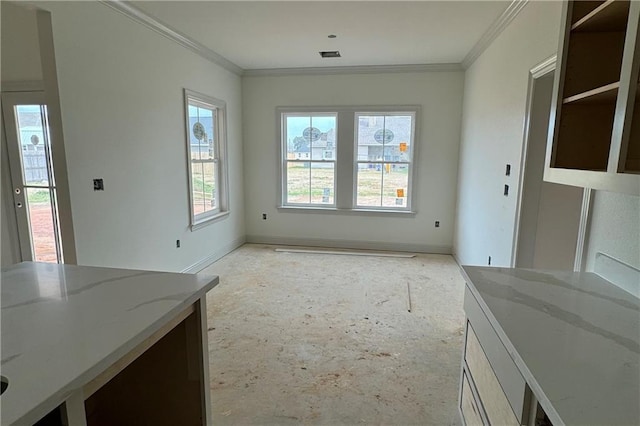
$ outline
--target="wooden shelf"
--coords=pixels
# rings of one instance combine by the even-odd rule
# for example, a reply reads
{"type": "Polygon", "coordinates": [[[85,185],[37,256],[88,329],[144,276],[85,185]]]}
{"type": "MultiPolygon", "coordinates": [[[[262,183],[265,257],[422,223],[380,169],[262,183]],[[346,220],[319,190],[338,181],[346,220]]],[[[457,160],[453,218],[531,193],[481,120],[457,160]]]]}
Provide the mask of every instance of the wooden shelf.
{"type": "Polygon", "coordinates": [[[563,99],[563,104],[578,103],[604,103],[615,102],[617,98],[617,95],[620,84],[618,81],[610,84],[603,86],[581,93],[563,99]]]}
{"type": "Polygon", "coordinates": [[[608,32],[625,31],[627,25],[629,10],[629,2],[622,0],[608,0],[596,8],[572,25],[571,30],[575,32],[608,32]]]}
{"type": "Polygon", "coordinates": [[[605,1],[601,0],[597,1],[588,1],[576,1],[573,3],[571,24],[574,24],[579,21],[594,10],[602,5],[605,1]]]}

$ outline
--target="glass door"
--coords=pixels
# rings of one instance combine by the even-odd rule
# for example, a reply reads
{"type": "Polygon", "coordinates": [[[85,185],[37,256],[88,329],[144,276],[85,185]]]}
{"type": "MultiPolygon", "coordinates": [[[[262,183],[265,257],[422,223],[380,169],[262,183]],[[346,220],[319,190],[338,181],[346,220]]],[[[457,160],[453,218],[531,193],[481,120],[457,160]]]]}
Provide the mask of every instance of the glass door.
{"type": "Polygon", "coordinates": [[[63,263],[63,258],[57,201],[57,192],[51,152],[51,141],[47,109],[42,92],[22,92],[3,95],[2,103],[11,178],[22,260],[30,260],[40,262],[63,263]]]}

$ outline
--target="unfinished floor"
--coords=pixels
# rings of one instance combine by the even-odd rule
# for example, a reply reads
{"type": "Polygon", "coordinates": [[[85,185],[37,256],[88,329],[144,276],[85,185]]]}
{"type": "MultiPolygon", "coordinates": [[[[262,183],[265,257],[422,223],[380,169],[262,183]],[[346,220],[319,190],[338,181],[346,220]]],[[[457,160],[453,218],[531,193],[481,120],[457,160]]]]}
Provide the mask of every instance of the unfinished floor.
{"type": "Polygon", "coordinates": [[[419,255],[414,258],[397,258],[275,252],[275,246],[247,244],[204,270],[220,276],[220,284],[208,294],[208,310],[211,390],[214,423],[233,425],[258,424],[309,424],[348,425],[352,424],[425,425],[459,424],[456,404],[461,356],[464,316],[462,308],[464,282],[452,257],[445,255],[419,255]],[[407,282],[411,287],[412,312],[408,312],[407,282]]]}

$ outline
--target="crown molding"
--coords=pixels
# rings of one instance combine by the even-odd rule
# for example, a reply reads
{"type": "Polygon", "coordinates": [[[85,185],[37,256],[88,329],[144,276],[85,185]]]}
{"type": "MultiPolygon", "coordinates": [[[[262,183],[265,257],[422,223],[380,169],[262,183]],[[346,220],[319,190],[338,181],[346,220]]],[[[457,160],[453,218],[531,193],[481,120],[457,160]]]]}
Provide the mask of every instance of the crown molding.
{"type": "Polygon", "coordinates": [[[163,36],[194,52],[206,59],[237,75],[242,75],[244,70],[221,55],[157,19],[138,8],[125,1],[117,0],[100,0],[101,3],[117,11],[163,36]]]}
{"type": "Polygon", "coordinates": [[[349,74],[400,73],[427,72],[456,71],[463,71],[462,66],[458,63],[445,63],[443,64],[419,64],[397,65],[390,65],[352,66],[330,67],[287,68],[261,69],[248,69],[244,71],[243,77],[283,76],[292,75],[326,75],[349,74]]]}
{"type": "Polygon", "coordinates": [[[468,53],[461,63],[464,70],[468,69],[474,62],[491,44],[513,20],[526,5],[529,0],[513,0],[506,9],[492,24],[468,53]]]}
{"type": "Polygon", "coordinates": [[[554,54],[541,63],[535,66],[530,72],[533,78],[538,78],[550,72],[555,70],[556,68],[557,55],[554,54]]]}

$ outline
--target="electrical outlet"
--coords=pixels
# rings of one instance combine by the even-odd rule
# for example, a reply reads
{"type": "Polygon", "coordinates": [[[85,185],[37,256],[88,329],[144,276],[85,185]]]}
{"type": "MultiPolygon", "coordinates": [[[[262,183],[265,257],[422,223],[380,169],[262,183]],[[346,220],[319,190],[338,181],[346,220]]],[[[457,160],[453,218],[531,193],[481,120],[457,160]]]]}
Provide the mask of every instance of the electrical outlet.
{"type": "Polygon", "coordinates": [[[436,228],[440,227],[440,221],[435,221],[435,226],[436,228]]]}
{"type": "Polygon", "coordinates": [[[103,179],[101,178],[95,178],[97,179],[93,179],[93,187],[94,191],[102,191],[104,190],[104,186],[103,179]]]}
{"type": "Polygon", "coordinates": [[[176,248],[180,248],[181,244],[180,240],[178,238],[176,241],[176,248]]]}
{"type": "Polygon", "coordinates": [[[266,213],[262,213],[262,218],[263,220],[267,220],[267,215],[266,213]]]}
{"type": "Polygon", "coordinates": [[[490,267],[491,263],[491,256],[488,256],[488,264],[490,267]]]}

